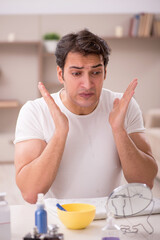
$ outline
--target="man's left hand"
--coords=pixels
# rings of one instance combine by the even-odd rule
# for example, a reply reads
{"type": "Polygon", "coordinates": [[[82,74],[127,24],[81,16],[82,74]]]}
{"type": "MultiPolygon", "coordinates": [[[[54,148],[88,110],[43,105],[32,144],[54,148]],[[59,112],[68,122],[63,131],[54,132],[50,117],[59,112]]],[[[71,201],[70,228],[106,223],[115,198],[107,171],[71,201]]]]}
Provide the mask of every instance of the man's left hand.
{"type": "Polygon", "coordinates": [[[112,128],[113,132],[117,132],[123,130],[124,130],[124,122],[126,114],[130,101],[134,94],[135,90],[136,87],[138,83],[137,79],[134,79],[129,85],[123,95],[121,99],[116,98],[114,101],[113,106],[113,108],[109,116],[109,122],[112,128]]]}

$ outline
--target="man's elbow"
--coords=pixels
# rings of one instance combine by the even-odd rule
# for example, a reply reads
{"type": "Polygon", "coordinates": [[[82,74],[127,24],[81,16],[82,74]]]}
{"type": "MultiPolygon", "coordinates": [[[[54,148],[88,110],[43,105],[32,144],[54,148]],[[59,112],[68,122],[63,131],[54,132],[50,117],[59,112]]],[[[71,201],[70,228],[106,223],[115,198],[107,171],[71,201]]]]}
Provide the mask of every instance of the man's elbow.
{"type": "Polygon", "coordinates": [[[140,176],[136,178],[126,178],[127,182],[130,183],[138,183],[145,184],[151,189],[152,189],[154,185],[154,181],[156,176],[156,174],[151,176],[145,177],[140,176]]]}
{"type": "Polygon", "coordinates": [[[30,193],[25,192],[21,192],[23,199],[27,202],[31,204],[35,204],[37,201],[37,194],[29,192],[30,193]]]}
{"type": "Polygon", "coordinates": [[[154,185],[154,181],[157,175],[158,171],[158,166],[156,162],[155,163],[155,167],[154,165],[152,176],[149,183],[147,185],[152,189],[154,185]]]}
{"type": "Polygon", "coordinates": [[[25,188],[24,187],[21,183],[20,184],[17,177],[16,179],[16,183],[20,191],[22,196],[25,201],[31,204],[35,204],[37,200],[37,193],[34,191],[28,190],[25,188]]]}
{"type": "Polygon", "coordinates": [[[154,185],[154,181],[149,181],[151,182],[147,182],[146,185],[151,189],[152,189],[154,185]]]}

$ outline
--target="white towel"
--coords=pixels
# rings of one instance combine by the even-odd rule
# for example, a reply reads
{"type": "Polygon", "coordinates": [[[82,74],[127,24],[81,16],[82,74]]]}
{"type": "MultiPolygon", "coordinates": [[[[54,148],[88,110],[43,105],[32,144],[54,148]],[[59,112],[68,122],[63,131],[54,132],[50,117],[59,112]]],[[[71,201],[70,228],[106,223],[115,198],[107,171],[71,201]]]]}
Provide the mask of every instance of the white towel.
{"type": "MultiPolygon", "coordinates": [[[[47,209],[51,214],[56,215],[57,215],[57,209],[56,204],[58,203],[62,205],[62,204],[73,203],[85,203],[94,205],[96,208],[96,212],[94,220],[103,219],[105,219],[107,216],[106,203],[107,205],[107,197],[104,197],[100,198],[93,198],[69,199],[61,199],[51,198],[45,199],[45,204],[47,209]]],[[[160,212],[160,199],[158,198],[153,198],[153,200],[148,207],[144,210],[140,212],[133,216],[138,216],[153,214],[159,214],[160,212]]]]}

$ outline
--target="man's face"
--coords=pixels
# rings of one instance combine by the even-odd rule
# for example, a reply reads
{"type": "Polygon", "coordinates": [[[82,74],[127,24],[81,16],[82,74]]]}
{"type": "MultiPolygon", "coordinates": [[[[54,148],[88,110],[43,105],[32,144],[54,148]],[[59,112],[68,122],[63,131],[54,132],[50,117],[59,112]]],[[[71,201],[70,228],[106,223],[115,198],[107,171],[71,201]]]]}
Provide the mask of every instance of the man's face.
{"type": "Polygon", "coordinates": [[[106,73],[104,69],[103,59],[102,56],[95,55],[91,54],[86,56],[76,52],[74,53],[70,52],[67,56],[64,68],[63,75],[61,68],[57,66],[58,77],[60,82],[64,84],[64,91],[61,92],[61,97],[62,101],[67,108],[72,112],[76,114],[88,114],[93,111],[96,107],[98,103],[106,73]]]}

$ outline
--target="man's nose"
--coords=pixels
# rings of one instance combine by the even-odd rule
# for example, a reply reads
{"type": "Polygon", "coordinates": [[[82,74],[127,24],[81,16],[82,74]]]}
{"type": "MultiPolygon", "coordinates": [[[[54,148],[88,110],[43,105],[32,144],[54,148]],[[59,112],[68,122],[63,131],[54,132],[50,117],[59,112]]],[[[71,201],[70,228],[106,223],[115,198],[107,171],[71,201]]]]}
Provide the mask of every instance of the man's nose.
{"type": "Polygon", "coordinates": [[[85,89],[89,89],[93,86],[93,82],[90,76],[88,75],[90,74],[86,74],[83,79],[83,86],[85,89]]]}

